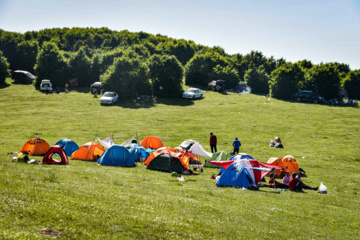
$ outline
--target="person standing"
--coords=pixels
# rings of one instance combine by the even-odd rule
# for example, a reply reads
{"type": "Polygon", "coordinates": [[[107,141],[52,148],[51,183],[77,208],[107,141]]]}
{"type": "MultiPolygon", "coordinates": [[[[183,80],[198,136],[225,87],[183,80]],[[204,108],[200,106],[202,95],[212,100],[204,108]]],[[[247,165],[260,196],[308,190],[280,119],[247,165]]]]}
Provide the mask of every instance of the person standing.
{"type": "Polygon", "coordinates": [[[211,152],[214,153],[214,151],[217,152],[217,146],[216,148],[217,142],[217,138],[211,131],[210,136],[210,142],[211,152]]]}
{"type": "Polygon", "coordinates": [[[236,152],[238,155],[241,144],[241,142],[239,141],[237,137],[236,137],[232,145],[233,145],[234,149],[233,154],[235,155],[236,152]]]}

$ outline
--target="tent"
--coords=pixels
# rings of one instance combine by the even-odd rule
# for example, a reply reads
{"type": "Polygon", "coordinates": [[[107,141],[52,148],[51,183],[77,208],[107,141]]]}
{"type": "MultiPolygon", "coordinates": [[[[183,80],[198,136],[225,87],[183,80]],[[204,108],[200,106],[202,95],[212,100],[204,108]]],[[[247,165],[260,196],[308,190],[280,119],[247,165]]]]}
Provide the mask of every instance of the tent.
{"type": "Polygon", "coordinates": [[[165,153],[163,153],[152,159],[152,161],[147,165],[147,169],[160,171],[167,172],[174,172],[174,171],[181,174],[185,169],[184,165],[176,155],[165,153]]]}
{"type": "Polygon", "coordinates": [[[146,167],[150,164],[153,159],[162,154],[167,154],[179,159],[182,164],[185,168],[188,168],[189,164],[197,164],[201,163],[199,157],[196,156],[190,152],[183,149],[179,147],[177,148],[164,147],[156,150],[147,158],[144,164],[146,167]]]}
{"type": "MultiPolygon", "coordinates": [[[[235,155],[228,160],[229,161],[234,161],[238,160],[236,161],[243,159],[249,159],[253,160],[255,159],[251,156],[245,153],[240,153],[236,155],[235,155]]],[[[225,168],[224,167],[220,170],[219,174],[222,174],[224,172],[225,168]]],[[[212,161],[209,163],[215,164],[212,161]]]]}
{"type": "Polygon", "coordinates": [[[290,174],[294,172],[298,173],[299,171],[299,169],[298,164],[296,160],[293,156],[289,155],[285,156],[282,160],[284,167],[288,167],[288,171],[290,171],[290,174]]]}
{"type": "Polygon", "coordinates": [[[150,153],[146,151],[146,149],[140,145],[138,144],[130,144],[126,146],[125,146],[130,153],[134,156],[134,161],[138,162],[142,161],[143,162],[149,157],[150,153]]]}
{"type": "Polygon", "coordinates": [[[65,165],[69,163],[65,152],[61,146],[57,145],[56,145],[52,147],[51,147],[47,152],[43,159],[43,164],[54,164],[65,165]],[[52,159],[52,157],[55,153],[61,157],[61,161],[55,160],[57,159],[52,159]]]}
{"type": "Polygon", "coordinates": [[[160,139],[156,137],[152,136],[147,136],[149,137],[145,137],[141,142],[140,145],[147,149],[147,148],[156,149],[163,147],[164,147],[164,145],[160,139]]]}
{"type": "Polygon", "coordinates": [[[220,165],[216,165],[209,162],[210,161],[224,161],[229,160],[232,156],[231,154],[225,151],[221,151],[213,154],[212,157],[206,160],[205,161],[204,167],[221,168],[221,166],[220,165]]]}
{"type": "Polygon", "coordinates": [[[73,141],[69,139],[63,139],[59,141],[54,145],[57,145],[61,147],[65,152],[67,156],[71,156],[75,151],[79,149],[79,146],[73,141]]]}
{"type": "Polygon", "coordinates": [[[118,145],[113,145],[113,146],[107,149],[98,160],[97,163],[100,165],[112,166],[123,167],[135,167],[136,165],[134,160],[134,156],[126,149],[126,147],[118,145]]]}
{"type": "Polygon", "coordinates": [[[256,186],[254,178],[253,178],[248,170],[245,166],[238,162],[234,162],[229,166],[227,168],[216,183],[217,186],[226,186],[242,188],[248,188],[252,185],[256,186]]]}
{"type": "Polygon", "coordinates": [[[94,142],[90,142],[83,145],[76,151],[71,155],[71,159],[90,161],[94,161],[98,160],[105,150],[100,144],[94,142]]]}
{"type": "MultiPolygon", "coordinates": [[[[285,167],[281,158],[271,157],[273,158],[270,158],[267,162],[267,163],[280,166],[283,168],[285,168],[285,167]]],[[[280,178],[281,176],[281,169],[275,169],[274,173],[276,178],[280,178]]],[[[268,173],[267,176],[270,176],[271,173],[268,173]]]]}
{"type": "Polygon", "coordinates": [[[26,154],[31,155],[38,156],[45,155],[46,153],[50,148],[50,146],[45,140],[38,137],[31,139],[25,143],[19,152],[20,153],[28,153],[26,154]]]}
{"type": "Polygon", "coordinates": [[[187,150],[196,155],[207,157],[212,157],[213,154],[205,151],[200,143],[194,140],[190,139],[184,141],[180,144],[180,148],[181,147],[187,150]]]}

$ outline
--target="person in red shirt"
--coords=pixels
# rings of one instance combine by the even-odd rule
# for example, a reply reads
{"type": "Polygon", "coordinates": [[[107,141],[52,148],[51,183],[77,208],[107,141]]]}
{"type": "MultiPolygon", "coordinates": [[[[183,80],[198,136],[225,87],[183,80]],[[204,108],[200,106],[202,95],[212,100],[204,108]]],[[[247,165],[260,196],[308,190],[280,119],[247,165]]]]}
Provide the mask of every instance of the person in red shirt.
{"type": "Polygon", "coordinates": [[[211,131],[210,136],[210,142],[211,152],[214,153],[214,149],[216,153],[217,151],[217,147],[216,149],[217,142],[217,138],[211,131]]]}
{"type": "Polygon", "coordinates": [[[302,189],[318,190],[318,187],[315,188],[308,186],[301,181],[297,179],[296,180],[297,173],[293,172],[295,173],[292,173],[292,176],[289,182],[289,187],[288,185],[289,190],[294,191],[302,191],[302,189]]]}

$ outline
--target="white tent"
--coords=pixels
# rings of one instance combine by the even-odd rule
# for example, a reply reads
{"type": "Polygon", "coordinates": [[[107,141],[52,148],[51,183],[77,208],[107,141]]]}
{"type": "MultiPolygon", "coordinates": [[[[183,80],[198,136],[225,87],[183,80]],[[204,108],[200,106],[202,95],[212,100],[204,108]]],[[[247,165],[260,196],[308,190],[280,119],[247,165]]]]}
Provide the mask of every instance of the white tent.
{"type": "Polygon", "coordinates": [[[191,139],[190,139],[183,141],[180,145],[180,147],[185,148],[190,152],[196,155],[207,157],[210,157],[214,154],[205,151],[199,142],[196,141],[191,139]]]}
{"type": "MultiPolygon", "coordinates": [[[[108,137],[102,140],[100,139],[96,136],[95,139],[95,141],[97,141],[102,145],[107,148],[109,148],[114,145],[115,145],[115,144],[111,138],[112,137],[108,137]]],[[[131,144],[134,139],[136,138],[137,134],[137,132],[133,137],[124,142],[125,143],[120,144],[120,146],[125,146],[131,144]]]]}

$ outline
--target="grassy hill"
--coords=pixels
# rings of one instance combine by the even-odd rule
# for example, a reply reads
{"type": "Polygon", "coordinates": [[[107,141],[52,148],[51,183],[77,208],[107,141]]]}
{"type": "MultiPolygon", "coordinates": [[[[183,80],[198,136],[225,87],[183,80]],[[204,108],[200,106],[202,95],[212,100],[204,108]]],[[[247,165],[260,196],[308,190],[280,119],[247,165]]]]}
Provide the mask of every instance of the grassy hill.
{"type": "MultiPolygon", "coordinates": [[[[99,99],[92,96],[87,89],[70,89],[70,94],[46,95],[34,90],[33,86],[9,84],[0,88],[0,239],[38,239],[56,236],[60,239],[188,239],[355,239],[360,237],[359,171],[360,167],[359,108],[330,106],[280,101],[251,94],[222,94],[207,92],[202,100],[174,99],[160,99],[154,104],[138,104],[131,101],[119,102],[113,106],[100,106],[99,99]],[[209,151],[209,133],[214,132],[218,139],[218,150],[231,151],[233,138],[238,137],[242,144],[241,151],[251,155],[259,161],[265,162],[271,157],[283,157],[289,154],[297,159],[300,167],[306,170],[308,177],[303,179],[309,186],[319,186],[321,181],[328,187],[328,194],[321,195],[314,191],[299,193],[287,191],[276,193],[272,189],[262,188],[258,191],[249,191],[232,188],[218,188],[210,177],[218,171],[206,168],[204,173],[184,177],[186,181],[180,182],[169,174],[148,170],[140,164],[135,168],[119,168],[99,166],[95,163],[71,160],[68,166],[46,166],[12,162],[12,152],[17,152],[28,139],[38,136],[45,139],[52,145],[62,138],[70,138],[80,145],[94,140],[95,135],[103,139],[111,135],[116,143],[122,143],[137,132],[139,140],[150,135],[158,136],[166,146],[177,147],[184,139],[196,139],[209,151]],[[269,148],[269,142],[276,136],[281,136],[285,149],[269,148]]],[[[42,160],[41,156],[32,158],[42,160]]]]}

